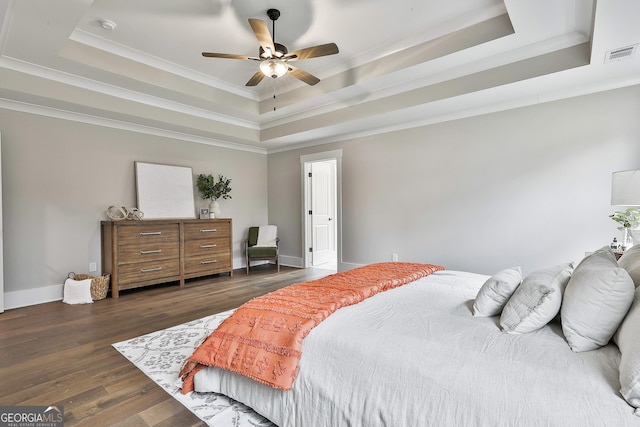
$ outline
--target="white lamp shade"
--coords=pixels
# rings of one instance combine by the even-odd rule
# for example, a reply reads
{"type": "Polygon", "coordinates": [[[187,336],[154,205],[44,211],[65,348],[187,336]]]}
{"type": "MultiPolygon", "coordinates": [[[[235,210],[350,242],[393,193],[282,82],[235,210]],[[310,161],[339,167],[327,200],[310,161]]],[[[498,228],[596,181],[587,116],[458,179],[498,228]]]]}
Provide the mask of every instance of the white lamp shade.
{"type": "Polygon", "coordinates": [[[640,170],[633,170],[631,171],[621,171],[613,173],[612,178],[611,205],[627,206],[640,206],[640,170]]]}
{"type": "Polygon", "coordinates": [[[285,62],[278,59],[268,59],[261,62],[260,69],[264,75],[275,79],[287,73],[288,68],[285,62]]]}

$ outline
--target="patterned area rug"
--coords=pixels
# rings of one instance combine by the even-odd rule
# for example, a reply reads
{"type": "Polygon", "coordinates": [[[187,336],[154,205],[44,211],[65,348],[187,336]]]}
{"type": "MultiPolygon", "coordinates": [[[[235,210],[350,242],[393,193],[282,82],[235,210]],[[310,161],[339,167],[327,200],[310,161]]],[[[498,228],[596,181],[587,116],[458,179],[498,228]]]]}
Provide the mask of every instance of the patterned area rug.
{"type": "Polygon", "coordinates": [[[256,413],[250,408],[221,394],[213,393],[191,393],[183,395],[179,387],[178,373],[184,362],[193,352],[196,347],[226,318],[231,314],[232,310],[212,315],[207,317],[118,343],[112,346],[172,396],[210,426],[221,427],[231,426],[236,427],[276,427],[270,421],[256,413]]]}

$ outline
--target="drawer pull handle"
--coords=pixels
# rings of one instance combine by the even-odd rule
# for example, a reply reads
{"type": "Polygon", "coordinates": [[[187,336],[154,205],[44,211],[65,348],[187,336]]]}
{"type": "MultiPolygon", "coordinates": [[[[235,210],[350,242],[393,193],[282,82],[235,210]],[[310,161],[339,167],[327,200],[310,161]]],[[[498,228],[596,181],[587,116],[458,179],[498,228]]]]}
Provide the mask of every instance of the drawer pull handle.
{"type": "Polygon", "coordinates": [[[140,272],[142,273],[153,272],[162,270],[162,267],[158,267],[154,268],[146,269],[141,269],[140,272]]]}
{"type": "Polygon", "coordinates": [[[163,251],[160,249],[156,249],[158,250],[140,250],[140,254],[149,254],[160,253],[163,251]]]}
{"type": "Polygon", "coordinates": [[[218,230],[216,229],[201,229],[200,232],[215,232],[218,230]]]}
{"type": "Polygon", "coordinates": [[[207,245],[201,245],[200,248],[204,249],[208,248],[212,248],[217,247],[217,244],[211,244],[207,245]]]}
{"type": "Polygon", "coordinates": [[[163,233],[159,231],[156,232],[139,232],[140,236],[160,235],[163,233]]]}
{"type": "Polygon", "coordinates": [[[204,260],[206,261],[201,261],[201,264],[207,264],[219,262],[216,260],[204,260]]]}

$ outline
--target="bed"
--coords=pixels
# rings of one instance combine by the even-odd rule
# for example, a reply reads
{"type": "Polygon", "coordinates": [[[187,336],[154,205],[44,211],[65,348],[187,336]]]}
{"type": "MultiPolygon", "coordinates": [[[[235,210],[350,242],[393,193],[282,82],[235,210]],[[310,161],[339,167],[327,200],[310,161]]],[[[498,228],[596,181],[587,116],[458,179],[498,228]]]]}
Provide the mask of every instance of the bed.
{"type": "Polygon", "coordinates": [[[224,369],[208,367],[198,372],[193,379],[196,393],[219,392],[247,405],[279,426],[398,426],[402,425],[493,426],[640,426],[640,417],[620,393],[621,350],[612,342],[592,351],[571,351],[558,315],[544,326],[529,333],[505,333],[500,324],[502,316],[474,316],[474,303],[480,289],[490,280],[489,276],[466,272],[444,270],[372,296],[357,304],[338,309],[310,332],[303,342],[298,372],[291,390],[285,391],[271,387],[224,369]]]}

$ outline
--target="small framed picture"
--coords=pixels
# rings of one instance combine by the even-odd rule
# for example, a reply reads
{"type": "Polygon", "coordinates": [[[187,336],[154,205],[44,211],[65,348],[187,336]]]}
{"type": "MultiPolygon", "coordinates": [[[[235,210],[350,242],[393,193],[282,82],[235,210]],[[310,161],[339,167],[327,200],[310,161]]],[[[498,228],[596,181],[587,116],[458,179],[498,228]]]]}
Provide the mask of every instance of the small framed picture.
{"type": "Polygon", "coordinates": [[[200,208],[200,212],[199,217],[201,219],[209,219],[209,209],[207,208],[200,208]]]}

